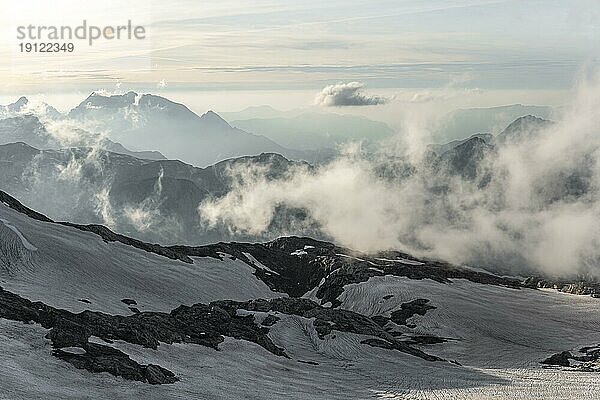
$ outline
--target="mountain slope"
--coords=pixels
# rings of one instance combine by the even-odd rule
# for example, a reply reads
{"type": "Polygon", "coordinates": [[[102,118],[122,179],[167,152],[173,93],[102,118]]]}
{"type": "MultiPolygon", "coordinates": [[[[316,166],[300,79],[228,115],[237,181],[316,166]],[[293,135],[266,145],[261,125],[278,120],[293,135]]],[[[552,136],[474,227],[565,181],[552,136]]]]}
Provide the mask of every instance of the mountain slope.
{"type": "MultiPolygon", "coordinates": [[[[206,168],[198,168],[176,160],[151,161],[91,148],[74,148],[62,150],[39,150],[22,143],[6,145],[0,145],[0,188],[9,191],[24,202],[55,219],[91,223],[106,224],[118,231],[144,240],[163,243],[202,244],[226,239],[247,240],[256,238],[232,233],[224,226],[210,228],[205,225],[198,214],[198,207],[201,202],[210,198],[217,198],[229,192],[237,179],[241,179],[249,171],[255,171],[269,179],[279,179],[294,169],[310,170],[311,166],[302,162],[294,162],[276,154],[264,154],[227,160],[206,168]]],[[[295,222],[301,222],[305,217],[286,208],[281,208],[276,225],[261,238],[276,236],[290,231],[295,222]]],[[[307,226],[301,233],[312,233],[311,227],[307,226]]]]}
{"type": "Polygon", "coordinates": [[[476,138],[482,139],[486,143],[492,145],[494,144],[495,139],[494,135],[490,134],[476,134],[464,139],[460,139],[452,141],[447,143],[441,144],[432,144],[428,146],[428,150],[432,151],[439,155],[443,154],[463,144],[471,139],[476,138]]]}
{"type": "Polygon", "coordinates": [[[585,397],[599,388],[594,373],[543,367],[538,363],[556,352],[600,342],[597,328],[600,303],[595,298],[522,288],[517,281],[396,252],[375,255],[359,254],[332,244],[304,238],[284,238],[265,244],[220,244],[193,248],[179,247],[163,248],[112,236],[107,229],[53,223],[0,191],[0,252],[10,249],[11,269],[0,269],[0,330],[3,373],[0,383],[11,398],[80,398],[82,387],[89,398],[225,398],[307,398],[326,399],[411,397],[416,398],[548,397],[557,398],[585,397]],[[191,258],[186,262],[156,254],[166,249],[191,258]],[[298,284],[308,290],[302,298],[287,297],[298,284]],[[21,385],[26,374],[29,385],[21,385]]]}
{"type": "Polygon", "coordinates": [[[39,116],[31,113],[18,114],[0,120],[0,144],[6,144],[22,142],[39,149],[58,149],[70,147],[90,146],[143,159],[160,160],[165,158],[159,151],[131,151],[119,143],[114,142],[97,134],[85,131],[76,125],[65,124],[64,120],[58,123],[54,121],[42,121],[39,116]]]}
{"type": "Polygon", "coordinates": [[[5,118],[14,117],[20,114],[33,113],[41,115],[49,119],[58,119],[62,118],[62,114],[57,110],[51,106],[43,102],[32,105],[26,97],[22,96],[16,102],[4,106],[0,106],[0,118],[5,118]]]}
{"type": "MultiPolygon", "coordinates": [[[[0,146],[0,161],[4,167],[0,174],[0,186],[31,206],[57,219],[79,222],[104,224],[119,232],[139,239],[166,244],[202,244],[226,240],[267,240],[286,235],[304,235],[325,239],[329,239],[306,209],[282,205],[277,208],[276,216],[264,232],[255,234],[244,233],[224,220],[208,227],[198,212],[198,208],[203,202],[221,198],[245,182],[264,179],[268,182],[288,179],[290,173],[308,180],[319,175],[319,167],[312,167],[306,163],[291,161],[280,155],[268,153],[226,160],[205,168],[198,168],[176,160],[149,161],[91,149],[76,149],[42,152],[16,145],[0,146]]],[[[466,139],[429,147],[422,161],[415,163],[407,159],[390,157],[373,157],[372,164],[376,176],[394,185],[401,185],[408,179],[422,179],[423,186],[433,201],[440,201],[440,208],[445,206],[443,197],[454,184],[474,184],[475,191],[493,186],[501,193],[507,173],[497,161],[497,156],[505,141],[487,134],[478,134],[466,139]]],[[[568,175],[549,176],[554,184],[540,187],[539,194],[545,196],[543,201],[558,201],[567,197],[579,198],[592,188],[593,163],[583,157],[568,175]]],[[[545,126],[550,123],[530,117],[524,117],[516,120],[505,129],[505,136],[530,135],[521,131],[531,125],[523,122],[530,120],[545,126]]],[[[216,114],[208,117],[216,125],[224,125],[216,114]]]]}

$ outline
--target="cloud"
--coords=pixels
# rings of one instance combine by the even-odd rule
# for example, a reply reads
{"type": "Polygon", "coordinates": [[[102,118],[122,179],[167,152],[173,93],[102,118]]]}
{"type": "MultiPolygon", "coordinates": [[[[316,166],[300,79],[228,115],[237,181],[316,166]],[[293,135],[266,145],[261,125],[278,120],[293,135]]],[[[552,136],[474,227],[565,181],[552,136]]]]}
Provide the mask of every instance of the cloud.
{"type": "Polygon", "coordinates": [[[125,222],[129,224],[139,232],[143,233],[150,230],[176,233],[180,228],[179,223],[174,219],[163,216],[160,209],[163,201],[163,188],[164,170],[162,164],[154,187],[154,191],[142,201],[140,203],[124,205],[122,212],[125,222]]]}
{"type": "Polygon", "coordinates": [[[174,241],[181,236],[181,222],[174,217],[162,214],[161,209],[164,199],[163,187],[164,171],[161,167],[152,191],[141,199],[122,201],[115,200],[112,192],[114,178],[119,172],[119,160],[122,156],[104,150],[106,136],[91,123],[87,124],[67,118],[56,120],[47,120],[44,125],[47,133],[55,146],[48,147],[65,147],[60,150],[43,151],[33,157],[32,161],[24,168],[18,189],[22,198],[26,198],[29,204],[55,219],[84,223],[100,223],[120,232],[140,236],[151,234],[165,241],[174,241]]]}
{"type": "Polygon", "coordinates": [[[445,87],[437,90],[422,90],[417,92],[413,94],[409,101],[415,103],[426,102],[451,100],[459,97],[464,98],[465,96],[480,95],[482,92],[482,90],[478,88],[453,89],[445,87]]]}
{"type": "Polygon", "coordinates": [[[360,82],[349,82],[347,83],[340,83],[333,85],[326,86],[316,97],[314,101],[316,105],[327,106],[334,106],[338,107],[345,106],[361,106],[378,105],[388,103],[390,98],[374,95],[370,95],[363,92],[364,84],[360,82]]]}
{"type": "Polygon", "coordinates": [[[443,86],[437,89],[426,89],[418,91],[409,99],[410,102],[417,103],[437,101],[444,101],[453,99],[458,97],[463,98],[467,96],[480,95],[483,91],[478,88],[461,87],[466,83],[472,81],[473,77],[467,73],[459,73],[461,74],[452,75],[449,81],[443,86]]]}
{"type": "Polygon", "coordinates": [[[210,225],[227,224],[237,231],[258,234],[265,232],[276,216],[275,210],[282,205],[301,208],[321,227],[323,235],[342,245],[364,251],[403,250],[418,255],[503,271],[530,273],[536,271],[555,276],[585,274],[600,276],[600,228],[596,222],[600,217],[600,115],[596,112],[600,105],[600,76],[581,82],[578,93],[557,123],[547,127],[536,136],[517,143],[500,145],[481,162],[472,180],[424,162],[399,159],[398,154],[391,157],[382,148],[380,154],[365,156],[354,151],[314,170],[299,169],[282,179],[272,180],[258,174],[249,175],[222,198],[206,201],[199,205],[199,213],[210,225]],[[490,170],[492,179],[485,178],[490,170]]]}

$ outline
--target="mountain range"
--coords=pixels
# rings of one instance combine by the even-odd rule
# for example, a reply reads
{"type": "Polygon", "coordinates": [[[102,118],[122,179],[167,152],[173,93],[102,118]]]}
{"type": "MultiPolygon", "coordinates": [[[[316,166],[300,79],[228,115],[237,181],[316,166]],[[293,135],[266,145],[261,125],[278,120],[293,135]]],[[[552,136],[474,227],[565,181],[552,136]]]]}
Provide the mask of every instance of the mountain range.
{"type": "Polygon", "coordinates": [[[385,123],[371,120],[366,117],[318,112],[312,109],[283,112],[274,109],[268,106],[249,107],[239,112],[221,113],[232,125],[253,133],[259,134],[285,146],[291,148],[314,150],[325,148],[334,148],[347,143],[360,141],[366,146],[371,146],[384,139],[393,136],[395,132],[385,123]]]}
{"type": "MultiPolygon", "coordinates": [[[[225,227],[208,228],[201,220],[198,211],[198,206],[204,199],[221,197],[230,190],[235,178],[230,172],[244,168],[258,168],[270,179],[281,179],[289,171],[295,168],[311,168],[307,163],[290,161],[279,155],[267,153],[223,161],[207,168],[199,168],[174,160],[146,160],[107,151],[88,148],[75,148],[59,150],[38,150],[24,143],[0,145],[0,162],[3,166],[0,176],[0,187],[10,191],[29,205],[35,207],[56,219],[85,223],[98,223],[107,224],[119,231],[142,239],[164,243],[206,243],[228,238],[249,239],[254,237],[233,234],[225,227]]],[[[282,207],[280,222],[269,231],[268,238],[289,232],[296,221],[306,219],[303,214],[282,207]]],[[[305,234],[314,233],[308,224],[305,234]]]]}
{"type": "Polygon", "coordinates": [[[434,131],[432,136],[434,142],[441,143],[457,140],[476,134],[488,133],[499,134],[505,127],[518,118],[524,116],[529,115],[544,119],[551,119],[556,111],[553,107],[543,106],[534,106],[518,104],[511,105],[481,108],[473,108],[459,109],[451,112],[444,116],[440,122],[439,127],[434,131]]]}
{"type": "MultiPolygon", "coordinates": [[[[0,120],[0,143],[11,143],[0,146],[0,162],[3,166],[0,176],[0,186],[27,204],[56,219],[82,223],[105,224],[119,232],[147,241],[171,244],[201,244],[224,240],[267,240],[289,234],[301,234],[329,240],[307,210],[281,205],[268,229],[261,235],[243,233],[225,224],[210,227],[201,217],[197,208],[202,202],[221,198],[230,192],[247,171],[257,171],[269,181],[281,180],[298,171],[306,171],[309,177],[317,169],[304,161],[292,161],[277,153],[263,153],[258,155],[233,158],[202,168],[179,161],[162,159],[162,155],[154,152],[131,152],[115,142],[102,138],[98,147],[86,131],[77,131],[78,146],[64,149],[36,115],[24,114],[0,120]]],[[[519,139],[523,135],[531,135],[551,122],[527,116],[516,120],[497,136],[483,134],[441,145],[431,145],[422,164],[415,164],[407,160],[378,159],[374,164],[376,176],[399,183],[417,173],[427,178],[431,194],[444,192],[449,176],[459,176],[485,186],[492,178],[493,168],[482,164],[496,149],[499,144],[519,139]]],[[[146,114],[153,99],[129,93],[120,97],[95,95],[69,113],[69,118],[88,120],[117,120],[119,124],[130,124],[141,111],[134,111],[124,119],[122,114],[124,107],[131,107],[134,101],[146,114]]],[[[173,116],[184,121],[204,121],[227,130],[231,126],[214,114],[208,113],[200,118],[183,106],[169,104],[159,115],[166,114],[166,122],[173,116]]],[[[584,184],[573,181],[571,192],[585,191],[584,184]]],[[[124,131],[131,132],[133,125],[121,126],[124,131]]]]}
{"type": "Polygon", "coordinates": [[[333,150],[307,151],[286,148],[263,136],[250,134],[240,129],[233,127],[212,110],[199,116],[181,104],[173,102],[163,97],[147,94],[141,95],[131,92],[121,95],[104,96],[94,92],[80,104],[68,113],[69,117],[83,123],[92,123],[102,130],[106,130],[110,138],[132,148],[137,147],[141,143],[159,150],[171,159],[178,159],[197,166],[207,166],[231,157],[259,154],[263,152],[275,152],[292,159],[300,159],[312,162],[319,162],[332,156],[333,150]]]}
{"type": "MultiPolygon", "coordinates": [[[[209,226],[197,210],[201,203],[231,195],[257,177],[266,182],[294,181],[296,176],[315,181],[326,166],[259,149],[276,142],[241,131],[211,112],[198,116],[182,105],[154,96],[130,93],[122,96],[93,95],[66,115],[45,106],[32,111],[25,98],[0,110],[0,339],[3,394],[12,399],[47,398],[129,398],[237,398],[296,399],[399,398],[435,393],[444,398],[585,397],[595,385],[600,365],[598,322],[600,284],[595,280],[534,274],[525,279],[526,267],[512,274],[508,258],[471,267],[415,255],[403,249],[366,252],[335,244],[308,208],[278,203],[275,216],[264,233],[245,234],[224,222],[209,226]],[[237,155],[203,167],[162,157],[170,154],[159,133],[171,126],[173,143],[217,143],[218,135],[243,144],[231,151],[237,155]],[[149,150],[137,153],[125,147],[142,142],[149,150]]],[[[457,181],[461,190],[502,193],[507,173],[499,162],[504,151],[533,149],[540,135],[555,123],[527,114],[517,118],[496,133],[480,133],[428,147],[419,158],[365,154],[373,179],[395,187],[421,182],[429,209],[440,208],[439,217],[459,218],[456,208],[447,208],[457,181]]],[[[539,183],[541,205],[583,197],[591,191],[590,165],[583,156],[570,172],[539,183]]],[[[502,208],[502,195],[495,206],[502,208]]]]}
{"type": "MultiPolygon", "coordinates": [[[[419,235],[432,224],[459,229],[472,223],[483,207],[491,218],[498,212],[511,213],[518,207],[508,195],[514,186],[509,160],[520,152],[528,153],[537,148],[543,135],[554,128],[554,123],[534,116],[523,116],[514,120],[497,134],[481,133],[460,140],[428,146],[422,154],[392,154],[373,151],[366,147],[358,154],[340,156],[333,162],[311,163],[302,158],[295,160],[276,153],[264,153],[230,158],[203,168],[177,160],[166,160],[154,152],[135,153],[118,146],[100,126],[105,117],[126,125],[123,132],[133,129],[137,105],[130,114],[122,114],[124,105],[141,102],[141,97],[131,94],[123,97],[92,95],[99,102],[93,107],[82,102],[84,110],[53,118],[22,107],[6,107],[19,112],[0,121],[0,144],[26,138],[27,143],[13,143],[0,150],[0,161],[4,167],[0,174],[0,184],[23,202],[57,220],[105,225],[118,232],[141,240],[164,244],[198,245],[231,240],[258,241],[271,240],[283,235],[304,235],[323,240],[336,240],[357,248],[361,243],[348,242],[338,227],[329,225],[327,214],[347,207],[344,198],[335,201],[339,204],[320,203],[329,199],[333,188],[329,182],[319,189],[320,196],[311,189],[342,165],[369,177],[352,190],[362,190],[366,196],[383,189],[387,198],[423,196],[427,203],[415,204],[419,211],[410,216],[415,225],[407,231],[393,232],[398,241],[415,253],[426,254],[432,249],[419,235]],[[463,197],[478,201],[456,202],[463,197]],[[323,215],[322,206],[330,209],[323,215]],[[97,124],[93,113],[99,113],[97,124]]],[[[560,168],[549,169],[530,183],[528,201],[536,206],[529,211],[585,202],[594,192],[594,147],[590,146],[560,168]]],[[[497,254],[487,251],[489,244],[469,243],[468,258],[461,261],[506,273],[530,273],[538,268],[519,247],[517,237],[501,224],[494,228],[510,238],[511,246],[497,254]]],[[[185,114],[182,121],[202,119],[183,106],[170,106],[153,118],[169,121],[169,115],[185,114]]],[[[388,213],[376,203],[360,206],[368,212],[388,213]]],[[[353,236],[362,231],[349,219],[353,236]]],[[[228,124],[215,117],[220,127],[228,124]]]]}

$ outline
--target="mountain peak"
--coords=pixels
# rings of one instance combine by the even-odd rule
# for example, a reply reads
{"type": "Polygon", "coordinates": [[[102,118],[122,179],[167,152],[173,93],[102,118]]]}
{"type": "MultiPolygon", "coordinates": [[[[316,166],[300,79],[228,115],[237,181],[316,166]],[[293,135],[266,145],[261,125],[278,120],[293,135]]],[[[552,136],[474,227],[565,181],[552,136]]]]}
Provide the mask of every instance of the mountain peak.
{"type": "Polygon", "coordinates": [[[29,103],[28,99],[24,96],[21,96],[17,101],[13,103],[8,105],[7,108],[10,112],[20,112],[29,103]]]}
{"type": "Polygon", "coordinates": [[[127,107],[135,103],[138,95],[132,91],[119,95],[104,95],[94,91],[83,101],[75,108],[71,110],[70,115],[76,115],[83,114],[85,110],[96,109],[117,109],[127,107]]]}
{"type": "Polygon", "coordinates": [[[552,121],[541,118],[531,115],[525,115],[516,119],[505,128],[498,136],[501,141],[519,141],[528,138],[533,138],[542,130],[552,124],[552,121]]]}
{"type": "Polygon", "coordinates": [[[107,95],[94,91],[92,91],[90,95],[89,95],[87,99],[96,98],[124,98],[129,98],[138,96],[138,94],[137,93],[133,91],[129,91],[123,94],[113,94],[107,95]]]}
{"type": "Polygon", "coordinates": [[[161,96],[150,94],[145,94],[140,97],[138,105],[142,108],[151,109],[162,112],[172,118],[180,120],[188,120],[198,118],[198,116],[186,106],[184,104],[178,103],[161,96]]]}
{"type": "Polygon", "coordinates": [[[530,115],[525,115],[518,118],[510,124],[507,128],[507,129],[515,125],[520,125],[532,123],[538,123],[543,124],[551,121],[549,121],[539,117],[529,114],[530,115]]]}
{"type": "Polygon", "coordinates": [[[211,110],[209,110],[201,116],[201,118],[212,119],[222,119],[217,113],[211,110]]]}
{"type": "Polygon", "coordinates": [[[230,128],[231,127],[228,122],[224,120],[224,119],[215,112],[211,110],[209,110],[200,117],[201,120],[214,126],[228,127],[230,128]]]}

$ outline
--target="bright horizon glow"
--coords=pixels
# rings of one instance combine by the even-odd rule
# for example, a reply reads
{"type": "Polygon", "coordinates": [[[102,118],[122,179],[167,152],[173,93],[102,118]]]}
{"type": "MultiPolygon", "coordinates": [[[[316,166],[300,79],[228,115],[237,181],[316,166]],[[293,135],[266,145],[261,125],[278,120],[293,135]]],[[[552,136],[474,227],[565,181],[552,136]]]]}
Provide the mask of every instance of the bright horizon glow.
{"type": "Polygon", "coordinates": [[[0,97],[6,103],[23,94],[45,94],[59,108],[69,108],[95,90],[153,92],[176,100],[187,99],[195,108],[240,109],[251,105],[272,104],[284,109],[310,106],[315,94],[325,86],[340,82],[363,82],[371,93],[392,96],[395,100],[389,105],[365,108],[351,112],[376,114],[413,98],[425,98],[452,107],[486,106],[516,103],[560,105],[582,69],[597,64],[600,45],[600,13],[595,0],[568,1],[564,0],[467,0],[397,1],[335,0],[325,4],[315,0],[296,2],[231,0],[215,3],[184,0],[173,6],[159,0],[122,2],[110,0],[99,3],[64,0],[44,1],[25,0],[4,2],[0,9],[0,20],[3,34],[0,38],[0,57],[8,62],[0,66],[0,97]],[[16,29],[18,25],[79,25],[84,19],[95,25],[119,25],[128,21],[145,26],[148,38],[143,41],[99,41],[91,47],[77,41],[74,54],[22,54],[17,50],[16,29]],[[212,97],[212,105],[205,101],[199,97],[212,97]]]}

